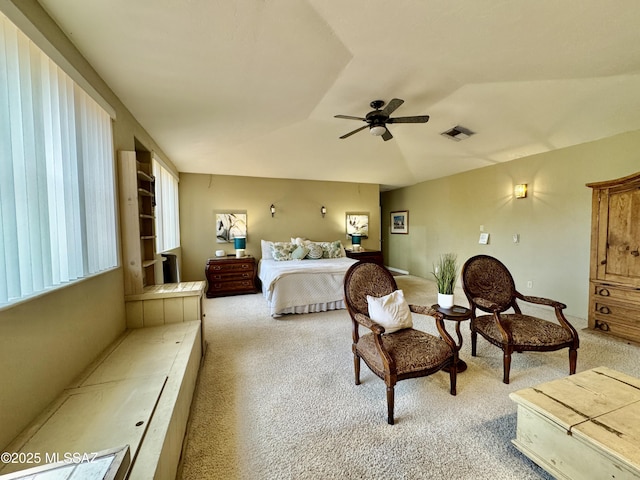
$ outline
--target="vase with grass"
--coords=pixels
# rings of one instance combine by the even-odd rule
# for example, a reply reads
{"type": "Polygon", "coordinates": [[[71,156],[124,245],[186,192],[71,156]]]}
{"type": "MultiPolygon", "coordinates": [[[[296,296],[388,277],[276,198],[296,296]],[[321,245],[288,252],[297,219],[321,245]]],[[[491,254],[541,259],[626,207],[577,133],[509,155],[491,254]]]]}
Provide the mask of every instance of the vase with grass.
{"type": "Polygon", "coordinates": [[[433,268],[432,273],[436,281],[438,292],[438,305],[443,308],[451,308],[454,304],[454,290],[457,279],[458,273],[457,258],[456,254],[450,253],[442,254],[437,263],[433,264],[433,268]]]}

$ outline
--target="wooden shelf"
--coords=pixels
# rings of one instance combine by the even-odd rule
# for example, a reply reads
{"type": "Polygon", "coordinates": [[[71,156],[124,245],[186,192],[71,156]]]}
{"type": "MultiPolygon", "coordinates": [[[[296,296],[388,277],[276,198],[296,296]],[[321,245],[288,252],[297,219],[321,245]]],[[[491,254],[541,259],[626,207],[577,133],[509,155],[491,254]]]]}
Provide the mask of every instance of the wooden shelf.
{"type": "Polygon", "coordinates": [[[122,243],[123,247],[125,278],[125,295],[140,294],[146,286],[155,284],[157,259],[155,249],[155,225],[154,218],[155,196],[154,191],[155,179],[152,173],[151,153],[147,151],[120,151],[120,183],[121,187],[120,202],[123,221],[122,243]]]}
{"type": "Polygon", "coordinates": [[[137,172],[137,176],[139,180],[150,182],[155,182],[155,178],[141,170],[138,170],[137,172]]]}

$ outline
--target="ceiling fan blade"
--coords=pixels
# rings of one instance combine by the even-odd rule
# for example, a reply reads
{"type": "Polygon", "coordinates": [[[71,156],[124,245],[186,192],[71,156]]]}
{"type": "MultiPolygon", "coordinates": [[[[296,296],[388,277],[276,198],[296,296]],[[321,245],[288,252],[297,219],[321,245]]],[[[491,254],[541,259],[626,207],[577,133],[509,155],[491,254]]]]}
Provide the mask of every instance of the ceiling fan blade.
{"type": "Polygon", "coordinates": [[[426,123],[430,118],[427,114],[422,116],[401,117],[393,118],[389,118],[386,123],[426,123]]]}
{"type": "Polygon", "coordinates": [[[388,116],[404,103],[404,100],[396,98],[393,98],[382,111],[383,114],[388,116]]]}
{"type": "Polygon", "coordinates": [[[393,138],[392,134],[391,133],[387,128],[386,131],[382,136],[382,139],[385,141],[387,141],[393,138]]]}
{"type": "Polygon", "coordinates": [[[357,120],[366,121],[366,119],[361,117],[350,116],[344,115],[335,115],[334,118],[346,119],[357,120]]]}
{"type": "Polygon", "coordinates": [[[338,138],[343,139],[344,139],[366,128],[369,128],[369,125],[365,125],[361,127],[346,134],[338,138]]]}

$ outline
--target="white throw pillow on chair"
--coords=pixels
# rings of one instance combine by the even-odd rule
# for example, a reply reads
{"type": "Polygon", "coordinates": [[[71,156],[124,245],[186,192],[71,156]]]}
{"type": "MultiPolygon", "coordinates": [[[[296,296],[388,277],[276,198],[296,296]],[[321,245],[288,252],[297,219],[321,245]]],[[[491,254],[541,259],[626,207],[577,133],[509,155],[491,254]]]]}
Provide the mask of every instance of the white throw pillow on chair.
{"type": "Polygon", "coordinates": [[[394,292],[382,297],[374,297],[367,294],[368,309],[370,318],[385,328],[385,333],[391,333],[406,328],[411,328],[413,325],[411,313],[408,303],[406,301],[402,290],[395,290],[394,292]]]}

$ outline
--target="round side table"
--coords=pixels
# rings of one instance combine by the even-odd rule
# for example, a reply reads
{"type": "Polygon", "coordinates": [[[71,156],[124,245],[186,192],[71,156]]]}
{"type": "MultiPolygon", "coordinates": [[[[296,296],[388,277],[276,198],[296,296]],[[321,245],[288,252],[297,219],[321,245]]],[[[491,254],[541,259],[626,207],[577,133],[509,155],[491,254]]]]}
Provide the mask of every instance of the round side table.
{"type": "MultiPolygon", "coordinates": [[[[460,330],[460,323],[463,321],[470,320],[472,313],[470,309],[462,306],[456,305],[449,308],[440,307],[437,303],[431,307],[442,314],[445,320],[456,321],[455,330],[458,339],[457,350],[459,352],[462,346],[463,340],[460,330]]],[[[459,358],[457,365],[457,372],[464,372],[467,368],[467,364],[459,358]]]]}

